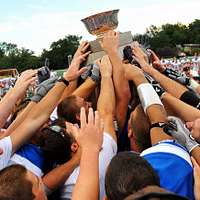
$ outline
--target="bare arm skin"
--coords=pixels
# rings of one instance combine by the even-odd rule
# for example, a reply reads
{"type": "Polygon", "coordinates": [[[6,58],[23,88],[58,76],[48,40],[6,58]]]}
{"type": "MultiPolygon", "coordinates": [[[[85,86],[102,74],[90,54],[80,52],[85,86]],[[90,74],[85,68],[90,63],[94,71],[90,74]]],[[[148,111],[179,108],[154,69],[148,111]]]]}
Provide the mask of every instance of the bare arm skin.
{"type": "Polygon", "coordinates": [[[14,87],[15,88],[10,89],[10,90],[4,97],[1,101],[0,104],[0,128],[3,127],[6,122],[7,119],[12,112],[15,106],[15,105],[19,99],[23,98],[29,85],[34,83],[36,79],[35,74],[36,76],[37,71],[35,70],[27,70],[22,73],[20,77],[17,81],[14,87]]]}
{"type": "Polygon", "coordinates": [[[115,111],[115,97],[114,88],[112,80],[112,66],[108,57],[109,56],[104,56],[102,59],[97,61],[98,66],[99,64],[101,75],[101,88],[99,97],[97,105],[97,110],[99,111],[100,115],[104,122],[104,131],[110,134],[115,141],[117,141],[116,134],[114,130],[113,119],[115,111]]]}
{"type": "Polygon", "coordinates": [[[116,114],[117,120],[119,124],[120,130],[123,129],[125,123],[128,105],[130,98],[130,91],[128,82],[124,75],[124,70],[122,61],[118,54],[119,42],[119,33],[117,33],[113,31],[109,31],[104,37],[102,43],[101,42],[102,47],[109,57],[113,67],[113,82],[115,91],[116,99],[116,114]]]}

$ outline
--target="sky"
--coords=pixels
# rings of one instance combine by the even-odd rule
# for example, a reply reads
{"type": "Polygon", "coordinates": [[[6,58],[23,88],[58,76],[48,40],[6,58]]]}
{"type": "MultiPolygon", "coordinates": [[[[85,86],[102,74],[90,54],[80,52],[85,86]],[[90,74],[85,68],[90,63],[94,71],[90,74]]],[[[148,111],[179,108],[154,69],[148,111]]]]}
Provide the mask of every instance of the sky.
{"type": "Polygon", "coordinates": [[[82,36],[84,40],[92,40],[96,38],[89,34],[83,24],[80,20],[86,17],[99,12],[116,9],[120,9],[118,17],[119,23],[117,30],[123,32],[128,31],[132,31],[132,34],[140,33],[144,33],[149,26],[153,24],[154,25],[159,26],[166,23],[175,23],[180,22],[186,24],[190,23],[196,19],[200,19],[200,0],[0,0],[0,42],[7,42],[17,44],[19,48],[24,47],[34,51],[36,55],[40,55],[43,49],[49,49],[51,43],[65,37],[66,35],[71,34],[82,36]]]}

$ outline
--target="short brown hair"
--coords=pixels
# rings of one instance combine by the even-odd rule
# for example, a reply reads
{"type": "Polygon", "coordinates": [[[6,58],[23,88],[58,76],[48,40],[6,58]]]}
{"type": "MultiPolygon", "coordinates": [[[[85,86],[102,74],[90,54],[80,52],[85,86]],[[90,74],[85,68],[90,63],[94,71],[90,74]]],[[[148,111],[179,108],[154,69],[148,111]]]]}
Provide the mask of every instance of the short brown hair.
{"type": "Polygon", "coordinates": [[[145,114],[141,105],[142,104],[139,104],[132,113],[130,117],[130,125],[134,135],[135,141],[139,149],[139,152],[141,152],[146,149],[151,147],[150,132],[150,124],[148,120],[148,118],[145,114]]]}
{"type": "Polygon", "coordinates": [[[73,96],[70,96],[66,98],[58,105],[57,110],[58,117],[63,119],[71,123],[78,123],[79,125],[79,122],[76,117],[76,115],[80,113],[80,108],[76,103],[76,96],[72,95],[73,96]]]}
{"type": "Polygon", "coordinates": [[[0,171],[0,199],[3,200],[33,200],[35,197],[33,193],[32,192],[32,184],[26,177],[28,172],[26,168],[20,165],[14,165],[7,167],[0,171]]]}

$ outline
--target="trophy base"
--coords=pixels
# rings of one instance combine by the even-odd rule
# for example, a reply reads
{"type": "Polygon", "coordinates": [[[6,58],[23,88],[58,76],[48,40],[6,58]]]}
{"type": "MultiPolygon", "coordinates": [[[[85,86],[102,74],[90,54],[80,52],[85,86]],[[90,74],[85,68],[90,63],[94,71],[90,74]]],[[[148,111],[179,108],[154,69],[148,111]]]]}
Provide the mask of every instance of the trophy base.
{"type": "MultiPolygon", "coordinates": [[[[86,65],[92,64],[96,60],[103,57],[106,54],[101,47],[99,40],[101,40],[101,37],[93,41],[89,42],[90,44],[90,49],[92,52],[88,57],[87,62],[86,60],[86,65]]],[[[133,43],[133,37],[131,33],[131,31],[127,31],[129,32],[120,33],[119,40],[119,54],[122,59],[123,57],[123,50],[125,46],[130,45],[133,43]]]]}

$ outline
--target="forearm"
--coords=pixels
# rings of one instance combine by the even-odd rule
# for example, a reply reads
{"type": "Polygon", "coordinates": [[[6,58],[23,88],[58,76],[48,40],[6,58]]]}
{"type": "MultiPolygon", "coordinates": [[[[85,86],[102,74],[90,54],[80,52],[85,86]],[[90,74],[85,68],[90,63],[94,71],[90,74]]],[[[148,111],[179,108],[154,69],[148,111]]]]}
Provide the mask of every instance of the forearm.
{"type": "Polygon", "coordinates": [[[64,83],[58,82],[39,103],[35,107],[32,112],[29,113],[25,121],[16,129],[11,133],[11,138],[13,146],[13,151],[14,151],[31,138],[36,131],[48,120],[50,115],[53,111],[55,107],[56,107],[63,92],[66,87],[64,83]]]}
{"type": "MultiPolygon", "coordinates": [[[[142,104],[144,106],[143,108],[144,110],[146,109],[146,114],[148,117],[151,125],[154,124],[161,122],[167,122],[167,116],[165,110],[159,99],[159,98],[154,90],[153,90],[149,93],[148,88],[146,92],[146,90],[139,91],[142,93],[140,95],[139,93],[140,100],[142,104]],[[151,99],[150,97],[149,99],[149,95],[153,95],[153,102],[151,102],[151,99]],[[150,101],[150,102],[142,103],[144,101],[150,101]],[[146,107],[144,105],[148,106],[146,107]],[[156,101],[154,100],[157,99],[156,101]]],[[[157,127],[159,128],[152,128],[150,131],[151,142],[152,144],[153,145],[159,142],[160,141],[167,139],[168,139],[172,138],[162,131],[162,128],[157,127]]],[[[143,84],[147,83],[147,81],[143,75],[141,75],[136,78],[133,79],[134,82],[137,87],[143,84]]]]}
{"type": "Polygon", "coordinates": [[[167,122],[167,115],[163,106],[155,104],[152,104],[154,105],[148,107],[147,110],[146,114],[147,114],[148,117],[151,124],[154,124],[158,122],[167,122]]]}
{"type": "Polygon", "coordinates": [[[124,75],[123,63],[122,62],[119,56],[117,51],[111,51],[109,52],[108,53],[109,57],[113,67],[113,82],[115,90],[116,98],[116,100],[120,99],[118,100],[124,99],[124,95],[127,95],[129,91],[129,87],[128,82],[124,75]]]}
{"type": "Polygon", "coordinates": [[[128,106],[128,105],[130,98],[130,91],[128,82],[124,75],[123,63],[122,62],[119,56],[117,50],[116,52],[112,51],[113,52],[108,53],[110,59],[113,67],[113,82],[115,90],[116,100],[116,114],[117,120],[119,124],[120,128],[123,128],[125,122],[128,106]]]}
{"type": "Polygon", "coordinates": [[[200,118],[200,111],[197,109],[181,101],[168,93],[164,93],[162,97],[162,100],[164,104],[172,110],[174,114],[180,118],[185,121],[193,121],[198,118],[200,118]]]}
{"type": "Polygon", "coordinates": [[[199,165],[200,165],[200,146],[198,146],[194,148],[191,152],[192,158],[193,156],[199,165]]]}
{"type": "Polygon", "coordinates": [[[63,185],[73,171],[77,166],[77,161],[76,163],[73,159],[71,160],[70,160],[66,163],[57,167],[47,174],[42,178],[43,182],[48,188],[48,189],[52,190],[52,191],[57,189],[58,188],[63,185]]]}
{"type": "Polygon", "coordinates": [[[179,83],[178,83],[175,81],[169,78],[158,71],[150,66],[146,66],[145,69],[145,71],[155,79],[166,91],[174,96],[179,99],[180,99],[180,98],[183,94],[183,93],[187,91],[187,88],[179,83]]]}
{"type": "MultiPolygon", "coordinates": [[[[163,106],[154,104],[154,105],[151,106],[147,108],[147,115],[151,124],[156,124],[154,123],[162,122],[166,123],[167,121],[167,116],[163,106]]],[[[168,139],[171,139],[171,137],[164,132],[163,129],[158,127],[159,128],[152,128],[150,131],[151,144],[153,145],[158,143],[160,141],[168,139]]]]}
{"type": "Polygon", "coordinates": [[[113,121],[113,119],[115,111],[115,96],[113,83],[111,77],[102,77],[101,82],[101,89],[97,104],[97,110],[99,111],[100,115],[104,122],[104,131],[105,131],[110,134],[112,138],[116,141],[117,141],[116,134],[114,130],[113,121]]]}
{"type": "Polygon", "coordinates": [[[98,101],[97,108],[101,115],[105,115],[111,113],[109,114],[114,114],[115,110],[115,96],[113,84],[112,79],[111,77],[102,77],[101,82],[101,89],[98,101]]]}
{"type": "Polygon", "coordinates": [[[78,87],[72,94],[76,96],[83,97],[81,98],[85,98],[89,97],[89,95],[93,92],[96,87],[96,83],[90,78],[87,78],[85,82],[78,87]]]}
{"type": "Polygon", "coordinates": [[[74,200],[79,200],[81,196],[81,199],[86,200],[90,199],[91,200],[98,200],[99,192],[99,151],[93,151],[90,149],[86,150],[83,150],[82,153],[80,167],[80,173],[77,181],[73,191],[72,198],[74,200]]]}
{"type": "Polygon", "coordinates": [[[77,86],[77,80],[73,81],[71,81],[69,85],[64,91],[62,96],[60,100],[60,102],[64,99],[69,96],[76,90],[77,86]]]}
{"type": "Polygon", "coordinates": [[[28,118],[32,119],[45,118],[43,119],[47,120],[52,112],[59,102],[60,99],[63,93],[66,88],[66,86],[65,84],[61,82],[57,82],[56,84],[47,94],[37,105],[33,111],[28,116],[28,118]],[[43,111],[42,113],[40,112],[43,111]]]}
{"type": "Polygon", "coordinates": [[[26,118],[28,114],[32,109],[33,108],[35,107],[36,103],[34,102],[30,102],[27,106],[12,123],[8,128],[6,131],[6,136],[10,135],[26,118]]]}
{"type": "Polygon", "coordinates": [[[4,97],[1,101],[0,104],[0,128],[3,127],[7,119],[12,112],[15,107],[16,102],[19,100],[19,97],[17,93],[13,87],[4,97]]]}

